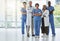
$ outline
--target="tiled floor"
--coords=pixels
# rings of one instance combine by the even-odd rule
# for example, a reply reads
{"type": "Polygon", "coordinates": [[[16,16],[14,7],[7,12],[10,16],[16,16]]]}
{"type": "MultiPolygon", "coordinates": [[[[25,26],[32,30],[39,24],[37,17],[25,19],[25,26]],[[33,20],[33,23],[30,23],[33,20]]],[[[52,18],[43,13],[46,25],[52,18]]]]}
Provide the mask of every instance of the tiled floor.
{"type": "MultiPolygon", "coordinates": [[[[26,36],[26,33],[23,37],[21,33],[21,28],[11,28],[7,29],[3,28],[0,28],[0,41],[60,41],[60,28],[56,28],[56,36],[54,37],[52,37],[51,32],[50,30],[50,34],[48,38],[41,37],[43,35],[41,34],[40,34],[40,38],[31,37],[31,34],[29,38],[26,36]]],[[[25,30],[25,32],[26,32],[26,31],[25,30]]]]}

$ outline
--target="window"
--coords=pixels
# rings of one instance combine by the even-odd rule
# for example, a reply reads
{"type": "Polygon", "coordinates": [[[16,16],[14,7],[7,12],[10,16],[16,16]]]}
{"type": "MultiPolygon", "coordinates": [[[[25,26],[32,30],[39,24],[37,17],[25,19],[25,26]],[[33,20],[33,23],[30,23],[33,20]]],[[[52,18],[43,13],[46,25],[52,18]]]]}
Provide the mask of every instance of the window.
{"type": "Polygon", "coordinates": [[[21,4],[20,0],[0,0],[0,27],[20,27],[21,23],[21,16],[20,12],[21,4]]]}

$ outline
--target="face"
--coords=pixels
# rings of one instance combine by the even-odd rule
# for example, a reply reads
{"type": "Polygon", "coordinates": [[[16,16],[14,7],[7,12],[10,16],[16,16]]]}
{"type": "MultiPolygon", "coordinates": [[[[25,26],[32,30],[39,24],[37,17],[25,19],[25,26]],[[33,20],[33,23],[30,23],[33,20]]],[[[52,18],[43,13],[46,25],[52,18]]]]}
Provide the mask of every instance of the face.
{"type": "Polygon", "coordinates": [[[39,6],[37,5],[34,7],[39,8],[39,6]]]}
{"type": "Polygon", "coordinates": [[[48,2],[48,6],[51,6],[51,2],[48,2]]]}
{"type": "Polygon", "coordinates": [[[46,10],[46,5],[43,5],[43,9],[46,10]]]}
{"type": "Polygon", "coordinates": [[[31,2],[30,0],[29,5],[32,6],[32,1],[31,2]]]}
{"type": "Polygon", "coordinates": [[[26,7],[26,3],[23,3],[23,6],[26,7]]]}

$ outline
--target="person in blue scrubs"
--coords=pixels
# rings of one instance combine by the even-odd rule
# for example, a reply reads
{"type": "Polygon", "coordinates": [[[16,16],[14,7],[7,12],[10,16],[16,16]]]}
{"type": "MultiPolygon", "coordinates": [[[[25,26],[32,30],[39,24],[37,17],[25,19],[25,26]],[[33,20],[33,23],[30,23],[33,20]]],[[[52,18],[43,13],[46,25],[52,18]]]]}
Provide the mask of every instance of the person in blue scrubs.
{"type": "Polygon", "coordinates": [[[21,9],[22,17],[22,34],[24,34],[24,31],[25,27],[24,27],[26,23],[27,12],[26,9],[26,2],[23,2],[23,8],[21,9]]]}
{"type": "Polygon", "coordinates": [[[53,36],[55,36],[55,29],[54,22],[54,18],[53,14],[54,8],[55,7],[51,6],[51,2],[49,1],[48,0],[48,5],[47,9],[49,10],[49,21],[51,25],[52,33],[53,36]]]}
{"type": "Polygon", "coordinates": [[[41,20],[42,12],[40,8],[39,10],[39,4],[37,2],[35,5],[36,9],[33,10],[33,17],[34,21],[33,19],[34,23],[35,32],[35,36],[38,36],[39,38],[40,30],[41,20]]]}

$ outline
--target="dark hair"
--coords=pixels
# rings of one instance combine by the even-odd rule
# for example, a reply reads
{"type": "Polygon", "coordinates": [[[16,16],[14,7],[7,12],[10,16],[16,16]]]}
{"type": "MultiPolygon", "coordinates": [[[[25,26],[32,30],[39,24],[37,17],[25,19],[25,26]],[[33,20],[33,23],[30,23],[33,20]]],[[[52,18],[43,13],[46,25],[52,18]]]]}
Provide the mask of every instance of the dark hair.
{"type": "Polygon", "coordinates": [[[37,4],[36,2],[35,6],[38,5],[39,6],[38,2],[37,4]]]}
{"type": "Polygon", "coordinates": [[[23,2],[23,4],[28,4],[25,2],[23,2]]]}

